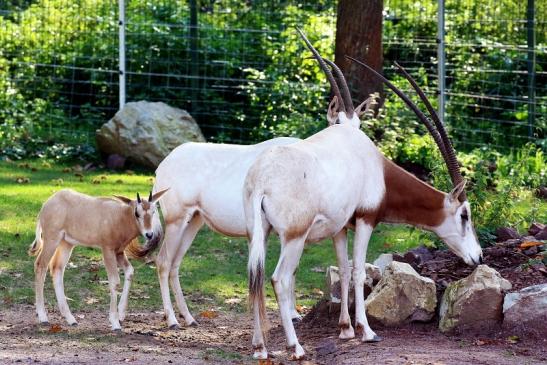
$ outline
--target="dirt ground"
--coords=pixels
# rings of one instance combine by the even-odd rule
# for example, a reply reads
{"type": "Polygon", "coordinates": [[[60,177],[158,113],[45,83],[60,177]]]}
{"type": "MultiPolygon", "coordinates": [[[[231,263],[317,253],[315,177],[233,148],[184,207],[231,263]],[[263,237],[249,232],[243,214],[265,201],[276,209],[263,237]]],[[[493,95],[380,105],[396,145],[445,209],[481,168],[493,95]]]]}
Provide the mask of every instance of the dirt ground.
{"type": "MultiPolygon", "coordinates": [[[[166,330],[162,314],[157,312],[132,312],[123,324],[123,333],[114,333],[110,331],[106,312],[78,312],[79,326],[69,328],[56,312],[50,313],[51,326],[40,326],[36,324],[33,307],[27,305],[0,309],[0,364],[82,364],[86,363],[101,364],[129,363],[134,364],[250,364],[257,363],[250,358],[250,343],[251,323],[250,316],[244,313],[221,313],[215,318],[199,318],[201,326],[184,328],[177,330],[166,330]]],[[[362,344],[358,340],[342,341],[337,339],[336,317],[322,320],[310,320],[299,323],[296,328],[300,339],[308,354],[308,359],[304,364],[547,364],[547,339],[508,343],[505,337],[493,338],[473,338],[447,337],[437,332],[433,324],[392,329],[379,329],[375,331],[385,340],[375,344],[362,344]]],[[[272,311],[269,315],[272,321],[267,348],[274,357],[268,365],[287,363],[283,330],[277,320],[277,313],[272,311]]]]}

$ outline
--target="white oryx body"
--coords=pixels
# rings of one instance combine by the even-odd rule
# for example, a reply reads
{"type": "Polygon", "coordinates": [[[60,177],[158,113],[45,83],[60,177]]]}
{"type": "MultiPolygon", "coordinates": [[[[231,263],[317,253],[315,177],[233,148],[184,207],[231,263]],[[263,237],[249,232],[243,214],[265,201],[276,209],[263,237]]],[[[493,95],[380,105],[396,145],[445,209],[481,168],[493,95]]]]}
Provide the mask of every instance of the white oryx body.
{"type": "MultiPolygon", "coordinates": [[[[250,241],[248,266],[250,298],[253,310],[255,324],[252,342],[255,358],[268,358],[263,336],[263,326],[266,321],[264,290],[265,246],[268,234],[273,229],[280,237],[281,247],[280,258],[271,279],[280,309],[281,319],[293,359],[302,359],[305,353],[297,338],[290,314],[291,297],[288,292],[294,284],[293,274],[297,268],[305,243],[332,237],[340,266],[341,290],[340,338],[347,339],[355,336],[347,308],[347,302],[350,273],[346,255],[348,227],[355,230],[353,253],[353,277],[355,285],[355,327],[363,332],[362,340],[366,342],[379,340],[368,324],[365,312],[364,293],[366,251],[373,228],[380,222],[406,223],[435,232],[457,254],[469,265],[482,262],[482,253],[470,219],[470,208],[464,193],[465,180],[461,177],[453,149],[441,124],[434,118],[437,130],[405,95],[400,95],[428,127],[447,163],[455,188],[448,195],[426,184],[385,158],[367,136],[352,123],[331,126],[306,139],[287,146],[274,147],[264,152],[249,169],[244,188],[244,205],[250,241]]],[[[301,32],[299,32],[324,71],[328,73],[327,63],[333,68],[343,86],[343,98],[340,102],[341,111],[337,111],[338,105],[331,104],[329,115],[338,115],[339,120],[353,120],[358,118],[342,74],[335,64],[321,57],[301,32]]],[[[428,101],[424,100],[425,105],[432,109],[428,101]]]]}
{"type": "Polygon", "coordinates": [[[165,238],[156,260],[165,313],[169,327],[177,327],[178,323],[171,302],[169,292],[169,281],[174,292],[178,308],[187,325],[194,325],[195,321],[188,309],[183,295],[178,276],[181,261],[200,228],[205,224],[218,233],[234,237],[247,237],[242,195],[244,180],[250,167],[260,153],[273,146],[290,144],[300,140],[296,138],[280,137],[254,145],[242,145],[199,143],[186,143],[176,148],[161,162],[156,171],[155,191],[170,187],[162,204],[162,211],[166,225],[165,238]]]}
{"type": "Polygon", "coordinates": [[[77,323],[68,306],[64,292],[63,275],[74,246],[78,245],[101,248],[106,270],[108,275],[111,298],[109,317],[113,331],[121,329],[120,323],[125,317],[128,301],[128,294],[134,270],[127,258],[126,253],[133,257],[143,257],[151,247],[161,240],[162,232],[161,222],[157,213],[155,203],[165,191],[161,191],[147,200],[141,200],[139,195],[136,201],[120,196],[115,198],[93,197],[67,189],[63,189],[53,195],[44,203],[38,216],[35,240],[29,250],[29,255],[37,255],[35,263],[35,275],[36,309],[40,323],[49,323],[44,303],[43,288],[48,266],[50,270],[60,311],[63,316],[70,325],[76,325],[77,323]],[[120,282],[117,266],[123,267],[125,283],[118,307],[116,290],[120,282]],[[147,246],[141,248],[136,238],[141,234],[147,239],[147,246]]]}

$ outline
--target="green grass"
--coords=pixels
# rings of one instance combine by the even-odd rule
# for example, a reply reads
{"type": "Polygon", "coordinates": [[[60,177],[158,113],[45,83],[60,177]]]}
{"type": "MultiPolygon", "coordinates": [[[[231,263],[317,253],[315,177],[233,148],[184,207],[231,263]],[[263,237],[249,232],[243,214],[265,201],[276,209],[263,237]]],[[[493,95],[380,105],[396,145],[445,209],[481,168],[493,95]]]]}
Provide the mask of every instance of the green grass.
{"type": "MultiPolygon", "coordinates": [[[[36,218],[42,204],[51,194],[63,188],[71,188],[80,192],[96,196],[125,195],[133,198],[137,192],[145,194],[152,188],[153,176],[150,172],[113,173],[106,171],[82,172],[83,177],[76,176],[70,165],[62,165],[40,161],[31,161],[26,163],[0,162],[0,302],[6,305],[22,303],[32,304],[34,300],[33,279],[33,258],[28,256],[26,252],[34,237],[36,218]],[[26,178],[30,179],[28,183],[18,183],[26,178]]],[[[241,311],[245,309],[247,286],[246,280],[247,240],[225,237],[204,228],[198,235],[182,264],[180,277],[183,289],[193,313],[206,308],[241,311]],[[226,299],[241,298],[240,304],[225,304],[226,299]]],[[[74,251],[65,275],[65,289],[67,297],[72,299],[69,304],[73,310],[100,308],[106,310],[109,297],[106,283],[107,277],[101,261],[101,252],[97,249],[77,247],[74,251]]],[[[335,264],[336,260],[331,241],[306,246],[297,275],[297,294],[300,304],[313,305],[321,296],[317,289],[324,289],[324,273],[313,270],[335,264]]],[[[403,252],[420,244],[431,244],[435,242],[434,236],[416,229],[403,226],[380,225],[376,229],[370,241],[367,261],[373,261],[380,253],[396,251],[403,252]]],[[[162,306],[155,266],[138,261],[133,261],[136,274],[130,294],[130,308],[161,310],[162,306]]],[[[279,241],[273,235],[269,241],[267,257],[267,273],[272,274],[279,255],[279,241]]],[[[56,304],[50,280],[46,282],[46,301],[51,309],[56,304]]],[[[269,305],[273,306],[274,298],[271,286],[267,285],[269,305]]],[[[527,209],[526,196],[519,209],[527,209]]]]}

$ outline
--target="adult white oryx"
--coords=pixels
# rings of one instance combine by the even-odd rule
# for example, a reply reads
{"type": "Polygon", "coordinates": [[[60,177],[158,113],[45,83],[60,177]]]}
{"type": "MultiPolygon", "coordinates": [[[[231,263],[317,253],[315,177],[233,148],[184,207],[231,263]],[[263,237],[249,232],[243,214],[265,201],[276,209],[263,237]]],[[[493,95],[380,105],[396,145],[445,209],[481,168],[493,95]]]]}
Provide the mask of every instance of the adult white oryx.
{"type": "Polygon", "coordinates": [[[58,304],[61,313],[70,325],[77,325],[76,320],[70,311],[64,292],[63,275],[73,248],[78,245],[101,248],[108,278],[111,297],[109,318],[113,330],[121,330],[120,322],[125,319],[129,290],[133,275],[133,268],[127,258],[126,253],[131,257],[144,257],[151,247],[155,246],[161,240],[162,234],[161,222],[157,213],[156,203],[165,192],[165,190],[150,195],[147,201],[137,194],[137,201],[119,195],[114,198],[93,197],[67,189],[63,189],[53,195],[44,203],[38,216],[35,240],[28,251],[31,256],[37,255],[35,262],[35,283],[36,309],[40,323],[49,323],[44,303],[43,289],[48,266],[52,277],[58,304]],[[120,282],[118,266],[124,269],[124,284],[118,307],[117,302],[117,288],[120,282]],[[141,247],[137,239],[140,233],[147,241],[146,246],[141,247]]]}
{"type": "MultiPolygon", "coordinates": [[[[268,358],[263,333],[265,319],[265,307],[263,287],[264,277],[265,245],[268,234],[272,228],[279,235],[281,243],[280,257],[272,279],[289,348],[293,359],[302,359],[305,353],[297,338],[290,314],[290,290],[293,274],[297,267],[306,242],[314,242],[330,237],[334,238],[337,252],[346,248],[346,232],[349,227],[355,230],[353,257],[353,277],[355,285],[356,329],[363,331],[362,341],[379,340],[368,324],[365,312],[363,289],[365,278],[364,267],[368,242],[373,229],[379,222],[405,223],[435,232],[459,256],[470,265],[480,263],[482,254],[470,217],[470,206],[465,197],[464,182],[455,159],[455,153],[441,124],[434,128],[422,112],[413,107],[420,120],[428,124],[447,164],[455,187],[449,194],[437,190],[418,179],[383,156],[374,144],[362,131],[347,124],[333,125],[304,140],[285,146],[272,147],[259,156],[249,170],[244,186],[244,206],[250,240],[250,251],[248,264],[250,299],[252,304],[255,324],[252,342],[255,358],[268,358]]],[[[342,304],[340,337],[347,339],[355,336],[349,315],[342,304]]],[[[350,274],[346,261],[341,264],[342,301],[347,301],[347,291],[350,274]]],[[[324,70],[328,67],[319,54],[304,37],[306,43],[324,70]]],[[[351,108],[345,104],[345,117],[351,120],[356,117],[351,108]]],[[[407,97],[405,103],[414,105],[407,97]]]]}
{"type": "MultiPolygon", "coordinates": [[[[181,262],[203,224],[207,224],[212,230],[228,236],[237,237],[248,237],[242,198],[244,180],[250,166],[261,153],[274,146],[288,145],[301,140],[287,137],[273,139],[254,145],[247,146],[224,144],[198,143],[186,143],[176,148],[161,162],[156,171],[155,191],[170,187],[161,206],[166,226],[164,241],[156,259],[163,303],[168,326],[176,329],[179,325],[170,299],[169,282],[175,295],[177,306],[187,325],[196,325],[197,323],[189,311],[182,291],[178,275],[181,262]]],[[[327,118],[329,124],[351,124],[358,127],[359,118],[347,119],[345,113],[337,113],[339,100],[341,108],[345,110],[343,101],[351,99],[346,84],[341,92],[332,74],[328,70],[326,74],[335,96],[328,109],[327,118]]],[[[294,297],[291,293],[291,318],[300,318],[295,308],[294,297]]],[[[370,105],[366,101],[356,108],[356,114],[361,113],[361,109],[370,105]]],[[[348,255],[344,253],[346,262],[348,255]]]]}

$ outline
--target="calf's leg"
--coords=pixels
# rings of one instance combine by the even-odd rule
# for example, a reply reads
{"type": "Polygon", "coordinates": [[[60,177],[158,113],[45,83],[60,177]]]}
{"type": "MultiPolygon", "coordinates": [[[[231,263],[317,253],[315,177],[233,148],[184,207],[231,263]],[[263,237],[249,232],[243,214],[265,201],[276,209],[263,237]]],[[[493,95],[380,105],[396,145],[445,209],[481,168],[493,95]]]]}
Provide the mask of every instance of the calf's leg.
{"type": "Polygon", "coordinates": [[[50,271],[60,312],[70,326],[78,325],[69,308],[66,298],[64,288],[64,272],[71,255],[72,250],[74,246],[64,240],[62,240],[49,264],[50,271]]]}
{"type": "Polygon", "coordinates": [[[107,249],[103,249],[103,258],[105,266],[106,271],[108,276],[110,295],[110,300],[109,319],[111,324],[112,330],[116,331],[121,330],[121,326],[119,320],[119,315],[117,307],[117,289],[120,283],[117,264],[116,254],[113,250],[107,249]]]}

